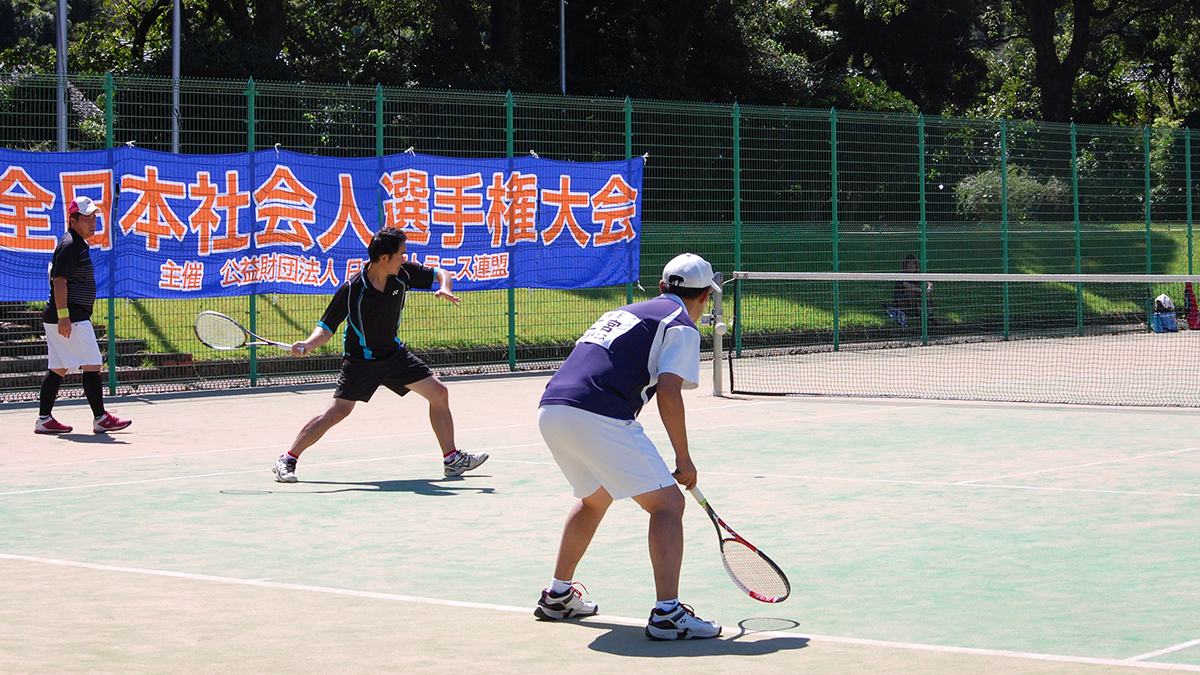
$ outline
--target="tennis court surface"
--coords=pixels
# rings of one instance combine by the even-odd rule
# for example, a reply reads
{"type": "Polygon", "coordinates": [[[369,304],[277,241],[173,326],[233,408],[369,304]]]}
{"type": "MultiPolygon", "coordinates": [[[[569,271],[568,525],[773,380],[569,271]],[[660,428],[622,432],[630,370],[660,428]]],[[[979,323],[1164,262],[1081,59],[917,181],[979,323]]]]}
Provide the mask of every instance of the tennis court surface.
{"type": "MultiPolygon", "coordinates": [[[[571,493],[536,431],[536,405],[546,376],[450,381],[460,447],[490,452],[489,463],[460,479],[443,479],[423,400],[380,393],[303,455],[294,486],[275,483],[269,469],[304,422],[328,404],[330,388],[110,402],[134,426],[115,435],[34,436],[32,407],[0,410],[0,566],[0,673],[507,673],[591,671],[605,673],[1142,673],[1152,670],[1200,671],[1200,414],[1192,410],[790,397],[713,398],[709,383],[687,394],[692,450],[706,494],[724,520],[775,559],[792,579],[793,596],[779,606],[757,603],[736,590],[721,567],[712,525],[690,499],[681,599],[726,627],[722,639],[658,644],[642,636],[654,595],[645,538],[646,516],[630,501],[615,503],[578,571],[601,615],[580,622],[538,623],[531,611],[549,576],[571,493]]],[[[58,405],[55,416],[80,430],[91,417],[85,404],[58,405]]],[[[652,404],[641,419],[669,458],[669,446],[652,404]]]]}

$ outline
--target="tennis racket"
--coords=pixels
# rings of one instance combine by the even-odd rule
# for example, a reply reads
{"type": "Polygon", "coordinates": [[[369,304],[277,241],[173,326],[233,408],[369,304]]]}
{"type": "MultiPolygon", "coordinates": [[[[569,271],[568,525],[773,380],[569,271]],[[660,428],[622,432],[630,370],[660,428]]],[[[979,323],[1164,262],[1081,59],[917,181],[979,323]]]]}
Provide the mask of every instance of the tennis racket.
{"type": "Polygon", "coordinates": [[[293,345],[265,339],[251,332],[229,316],[213,311],[204,311],[197,316],[194,326],[196,336],[202,343],[211,348],[224,351],[237,349],[249,346],[271,345],[290,352],[293,345]]]}
{"type": "Polygon", "coordinates": [[[732,581],[752,598],[765,603],[779,603],[787,599],[791,591],[789,582],[785,574],[773,561],[730,528],[715,512],[698,488],[691,488],[690,493],[705,510],[716,528],[724,567],[732,581]]]}

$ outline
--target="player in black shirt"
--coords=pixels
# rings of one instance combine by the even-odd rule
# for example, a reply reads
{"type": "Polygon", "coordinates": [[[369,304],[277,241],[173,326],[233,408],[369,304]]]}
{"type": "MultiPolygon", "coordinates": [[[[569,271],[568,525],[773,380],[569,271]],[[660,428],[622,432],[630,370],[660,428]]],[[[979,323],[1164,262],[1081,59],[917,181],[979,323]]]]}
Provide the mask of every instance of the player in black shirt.
{"type": "Polygon", "coordinates": [[[459,305],[461,300],[451,292],[452,276],[446,271],[404,261],[406,235],[400,229],[385,227],[375,234],[368,248],[370,263],[340,286],[310,337],[293,345],[292,353],[298,356],[310,353],[331,339],[342,322],[346,322],[343,360],[333,400],[325,411],[312,419],[303,427],[289,450],[277,460],[273,469],[278,482],[296,483],[295,466],[300,454],[350,413],[358,401],[367,402],[381,384],[402,397],[412,390],[429,401],[430,422],[443,453],[444,475],[449,478],[478,467],[489,457],[486,453],[471,454],[455,449],[453,423],[446,386],[397,337],[398,325],[402,317],[407,292],[410,288],[431,289],[436,278],[439,284],[435,296],[459,305]]]}
{"type": "Polygon", "coordinates": [[[69,372],[81,369],[83,389],[94,414],[93,432],[98,434],[121,430],[129,426],[131,421],[117,418],[105,410],[100,372],[103,363],[91,319],[96,294],[96,284],[87,239],[95,233],[98,207],[89,197],[79,197],[70,202],[67,230],[59,240],[53,255],[50,273],[50,298],[43,312],[48,352],[48,369],[41,386],[39,417],[35,424],[35,434],[58,434],[71,432],[73,427],[57,422],[51,414],[63,377],[69,372]]]}

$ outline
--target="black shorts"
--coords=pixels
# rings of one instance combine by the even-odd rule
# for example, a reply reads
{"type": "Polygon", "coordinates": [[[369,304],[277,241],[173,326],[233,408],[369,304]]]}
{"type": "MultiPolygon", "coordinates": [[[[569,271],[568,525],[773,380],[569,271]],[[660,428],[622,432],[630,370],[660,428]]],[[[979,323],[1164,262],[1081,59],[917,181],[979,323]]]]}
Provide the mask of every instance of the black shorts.
{"type": "Polygon", "coordinates": [[[396,353],[386,359],[368,360],[344,356],[333,398],[367,402],[381,384],[401,396],[405,395],[410,391],[406,385],[421,381],[433,375],[429,367],[405,347],[401,347],[396,353]]]}

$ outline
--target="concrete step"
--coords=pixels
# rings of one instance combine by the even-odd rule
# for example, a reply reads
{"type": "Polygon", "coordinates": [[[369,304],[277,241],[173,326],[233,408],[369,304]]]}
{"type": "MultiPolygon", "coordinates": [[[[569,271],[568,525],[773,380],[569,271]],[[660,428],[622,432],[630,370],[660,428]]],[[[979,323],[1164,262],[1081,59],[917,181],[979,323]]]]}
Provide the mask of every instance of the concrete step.
{"type": "MultiPolygon", "coordinates": [[[[40,335],[36,338],[22,341],[0,342],[0,357],[40,356],[44,359],[47,353],[47,349],[44,335],[40,335]]],[[[119,355],[128,354],[145,350],[146,341],[139,338],[121,338],[116,340],[116,350],[119,355]]],[[[102,354],[106,353],[108,346],[106,338],[99,341],[99,346],[102,354]]]]}

